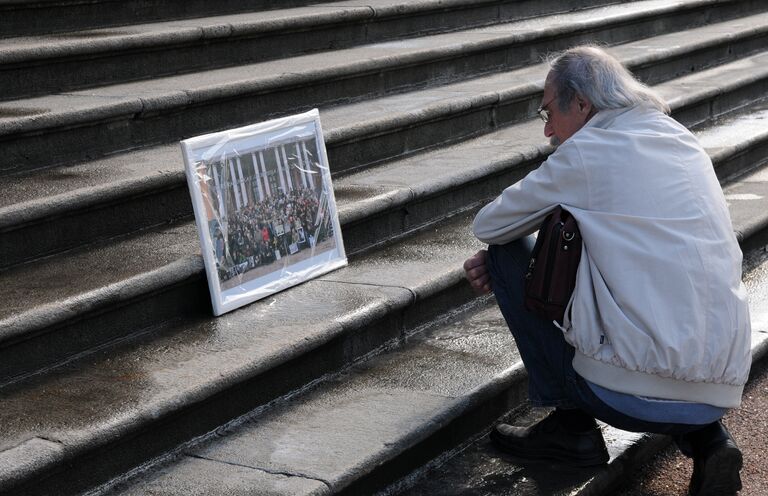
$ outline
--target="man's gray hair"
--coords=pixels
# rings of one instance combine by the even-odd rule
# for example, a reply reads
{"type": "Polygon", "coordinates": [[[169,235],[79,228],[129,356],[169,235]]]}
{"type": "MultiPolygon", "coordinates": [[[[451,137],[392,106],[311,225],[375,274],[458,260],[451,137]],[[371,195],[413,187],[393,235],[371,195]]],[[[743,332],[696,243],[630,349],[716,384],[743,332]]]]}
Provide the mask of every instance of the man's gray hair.
{"type": "Polygon", "coordinates": [[[597,46],[587,45],[572,48],[563,52],[549,56],[551,80],[557,95],[559,108],[566,112],[570,103],[577,94],[590,101],[596,111],[629,107],[645,102],[665,113],[671,113],[668,104],[653,90],[636,79],[619,61],[597,46]]]}

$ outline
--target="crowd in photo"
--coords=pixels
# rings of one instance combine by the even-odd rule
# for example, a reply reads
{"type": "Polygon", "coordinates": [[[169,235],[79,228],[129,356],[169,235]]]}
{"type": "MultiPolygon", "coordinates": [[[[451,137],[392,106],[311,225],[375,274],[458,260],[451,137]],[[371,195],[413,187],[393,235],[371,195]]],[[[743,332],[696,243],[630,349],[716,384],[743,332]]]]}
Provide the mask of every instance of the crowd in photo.
{"type": "Polygon", "coordinates": [[[216,228],[213,233],[214,249],[220,278],[222,282],[259,266],[267,265],[287,256],[312,247],[333,235],[331,223],[326,208],[321,208],[319,196],[321,191],[305,188],[297,188],[285,193],[281,192],[260,202],[251,203],[227,216],[225,229],[216,228]]]}

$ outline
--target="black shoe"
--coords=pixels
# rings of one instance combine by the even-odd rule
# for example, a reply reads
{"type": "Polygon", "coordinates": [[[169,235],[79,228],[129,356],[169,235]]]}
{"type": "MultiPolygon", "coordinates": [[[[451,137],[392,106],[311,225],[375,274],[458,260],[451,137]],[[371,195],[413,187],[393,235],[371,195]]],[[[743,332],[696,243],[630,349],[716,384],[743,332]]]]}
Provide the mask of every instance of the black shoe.
{"type": "Polygon", "coordinates": [[[742,487],[740,473],[743,463],[742,454],[731,437],[716,444],[705,450],[697,456],[694,456],[694,468],[689,489],[690,496],[728,496],[735,495],[742,487]]]}
{"type": "Polygon", "coordinates": [[[597,425],[587,430],[576,432],[564,428],[557,414],[553,412],[538,423],[526,428],[517,427],[505,424],[499,424],[490,432],[490,439],[498,449],[518,458],[530,461],[553,461],[579,467],[586,467],[605,464],[609,458],[602,434],[597,425]]]}

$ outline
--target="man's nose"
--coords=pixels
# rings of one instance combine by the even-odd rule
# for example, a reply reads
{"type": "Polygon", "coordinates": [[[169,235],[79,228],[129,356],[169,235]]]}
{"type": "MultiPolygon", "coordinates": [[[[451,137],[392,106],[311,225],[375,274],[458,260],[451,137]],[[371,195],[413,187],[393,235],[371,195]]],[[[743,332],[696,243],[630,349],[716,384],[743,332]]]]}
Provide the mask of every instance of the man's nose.
{"type": "Polygon", "coordinates": [[[546,122],[544,127],[544,131],[545,137],[549,138],[554,135],[554,132],[552,126],[550,122],[546,122]]]}

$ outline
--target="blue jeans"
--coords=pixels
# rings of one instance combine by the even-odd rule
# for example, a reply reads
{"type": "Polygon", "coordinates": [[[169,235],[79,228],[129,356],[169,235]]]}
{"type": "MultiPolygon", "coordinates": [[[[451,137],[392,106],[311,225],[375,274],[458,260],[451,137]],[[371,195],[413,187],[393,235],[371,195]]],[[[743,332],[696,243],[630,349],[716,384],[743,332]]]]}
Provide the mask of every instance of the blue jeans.
{"type": "Polygon", "coordinates": [[[523,304],[524,294],[524,276],[535,240],[531,236],[503,245],[491,245],[489,249],[488,266],[497,303],[513,335],[529,377],[529,399],[534,406],[579,409],[602,421],[619,429],[636,432],[650,432],[675,436],[683,452],[687,451],[678,436],[703,429],[702,425],[651,422],[631,417],[613,409],[598,398],[583,378],[577,374],[572,365],[575,349],[563,338],[563,332],[552,323],[526,310],[523,304]]]}

